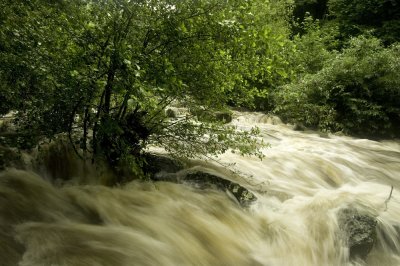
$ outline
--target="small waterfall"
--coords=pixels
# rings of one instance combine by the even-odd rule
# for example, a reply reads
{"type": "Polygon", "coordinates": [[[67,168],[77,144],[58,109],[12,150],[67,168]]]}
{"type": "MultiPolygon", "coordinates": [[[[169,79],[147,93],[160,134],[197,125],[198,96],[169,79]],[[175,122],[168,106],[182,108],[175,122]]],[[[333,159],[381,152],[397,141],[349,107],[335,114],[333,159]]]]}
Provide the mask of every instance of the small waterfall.
{"type": "Polygon", "coordinates": [[[260,138],[272,145],[264,150],[265,157],[262,161],[252,157],[242,157],[228,152],[220,157],[218,161],[193,161],[191,168],[178,172],[177,176],[193,169],[217,175],[233,181],[252,191],[258,200],[247,208],[242,208],[223,191],[208,188],[202,189],[186,184],[163,182],[134,181],[118,187],[106,187],[91,181],[89,185],[82,185],[78,182],[66,182],[51,184],[44,177],[29,171],[9,170],[0,173],[0,266],[68,266],[192,265],[205,265],[329,266],[372,265],[389,266],[400,265],[400,141],[375,141],[325,134],[309,131],[301,132],[292,130],[292,126],[283,124],[278,118],[258,113],[235,113],[235,119],[231,122],[243,131],[255,125],[261,129],[260,138]],[[349,245],[340,227],[341,211],[353,209],[376,220],[376,238],[373,248],[365,259],[350,258],[349,245]]]}

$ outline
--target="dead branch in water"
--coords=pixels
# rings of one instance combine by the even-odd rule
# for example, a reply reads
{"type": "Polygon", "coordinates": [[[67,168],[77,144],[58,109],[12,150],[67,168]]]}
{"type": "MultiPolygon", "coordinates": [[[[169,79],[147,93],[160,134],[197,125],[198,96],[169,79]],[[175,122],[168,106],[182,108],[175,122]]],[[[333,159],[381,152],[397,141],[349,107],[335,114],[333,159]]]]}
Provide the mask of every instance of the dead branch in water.
{"type": "Polygon", "coordinates": [[[393,188],[393,184],[391,187],[391,190],[389,196],[385,201],[385,211],[387,211],[387,204],[390,200],[392,196],[394,186],[393,188]]]}

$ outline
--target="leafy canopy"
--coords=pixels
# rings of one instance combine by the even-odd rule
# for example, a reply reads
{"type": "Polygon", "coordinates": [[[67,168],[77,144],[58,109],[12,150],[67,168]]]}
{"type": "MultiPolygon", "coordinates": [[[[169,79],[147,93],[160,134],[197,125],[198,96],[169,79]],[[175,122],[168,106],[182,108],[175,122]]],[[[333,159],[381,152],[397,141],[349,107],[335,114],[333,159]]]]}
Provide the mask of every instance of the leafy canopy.
{"type": "MultiPolygon", "coordinates": [[[[248,55],[243,43],[252,43],[253,35],[248,34],[246,26],[254,14],[242,11],[254,10],[252,1],[242,0],[200,0],[196,1],[158,0],[137,1],[125,0],[90,0],[56,1],[35,0],[31,1],[3,1],[1,8],[0,53],[1,115],[13,110],[18,111],[16,121],[19,135],[34,144],[43,137],[51,138],[61,133],[67,133],[79,155],[86,158],[90,155],[103,158],[113,165],[118,165],[120,161],[139,157],[142,150],[150,144],[161,145],[176,154],[191,157],[206,153],[219,154],[230,148],[236,149],[245,154],[257,153],[257,142],[253,137],[257,131],[241,132],[217,122],[212,116],[202,122],[193,115],[171,121],[166,118],[163,110],[172,103],[179,103],[192,110],[199,110],[205,107],[208,112],[224,109],[229,93],[248,72],[248,62],[252,55],[248,55]]],[[[27,141],[23,141],[23,146],[27,146],[27,141]]]]}
{"type": "Polygon", "coordinates": [[[319,72],[307,75],[300,81],[286,86],[278,94],[276,112],[280,114],[289,120],[302,122],[307,125],[314,126],[324,130],[339,131],[365,136],[370,134],[375,136],[397,134],[400,122],[400,88],[400,75],[398,71],[400,64],[400,48],[397,44],[385,49],[377,38],[361,36],[352,39],[348,47],[340,54],[327,62],[319,72]]]}

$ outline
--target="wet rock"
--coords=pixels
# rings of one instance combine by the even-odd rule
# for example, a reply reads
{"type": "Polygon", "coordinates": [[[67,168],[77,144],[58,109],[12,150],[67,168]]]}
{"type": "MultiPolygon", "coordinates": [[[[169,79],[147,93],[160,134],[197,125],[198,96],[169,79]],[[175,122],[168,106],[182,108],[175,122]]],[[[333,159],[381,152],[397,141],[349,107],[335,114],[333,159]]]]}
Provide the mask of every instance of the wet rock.
{"type": "Polygon", "coordinates": [[[199,108],[199,109],[190,110],[191,113],[196,116],[199,120],[210,121],[218,121],[224,123],[230,123],[233,119],[233,115],[231,111],[229,110],[216,111],[214,112],[203,108],[199,108]]]}
{"type": "Polygon", "coordinates": [[[199,171],[187,174],[184,178],[184,181],[190,183],[196,187],[201,189],[214,188],[224,191],[229,191],[237,200],[241,206],[246,207],[252,203],[257,200],[256,196],[246,188],[236,183],[218,176],[203,172],[199,171]]]}
{"type": "Polygon", "coordinates": [[[377,239],[376,234],[376,230],[377,222],[375,218],[369,215],[364,214],[360,214],[356,208],[352,208],[341,209],[338,215],[339,226],[348,245],[349,249],[349,254],[351,261],[358,258],[364,261],[372,249],[377,239]]]}
{"type": "Polygon", "coordinates": [[[228,111],[219,111],[221,112],[216,112],[215,115],[216,120],[220,121],[224,123],[229,123],[231,122],[233,118],[232,117],[232,113],[228,111]]]}
{"type": "Polygon", "coordinates": [[[242,207],[247,207],[257,199],[254,194],[244,187],[236,183],[215,175],[200,171],[190,172],[182,176],[182,174],[174,174],[184,169],[184,163],[175,159],[163,155],[155,154],[146,154],[145,157],[146,163],[144,167],[144,173],[149,175],[150,178],[154,181],[163,181],[177,183],[185,183],[200,189],[216,189],[229,192],[239,203],[242,207]]]}
{"type": "Polygon", "coordinates": [[[305,131],[306,129],[306,128],[303,124],[299,123],[295,123],[294,127],[293,125],[293,130],[298,131],[305,131]]]}
{"type": "Polygon", "coordinates": [[[273,125],[282,125],[283,123],[282,121],[278,116],[269,114],[268,115],[267,114],[263,120],[265,123],[273,125]]]}
{"type": "Polygon", "coordinates": [[[174,110],[170,108],[169,108],[165,110],[165,113],[167,117],[172,118],[176,118],[177,116],[177,112],[174,110]]]}
{"type": "Polygon", "coordinates": [[[15,149],[0,145],[0,170],[4,170],[6,168],[10,167],[20,169],[24,168],[24,164],[20,153],[15,149]]]}
{"type": "Polygon", "coordinates": [[[163,173],[175,173],[183,169],[184,169],[184,165],[185,164],[180,161],[163,155],[146,153],[144,157],[146,162],[143,169],[145,174],[149,174],[151,178],[153,178],[157,179],[157,174],[162,172],[163,173]]]}

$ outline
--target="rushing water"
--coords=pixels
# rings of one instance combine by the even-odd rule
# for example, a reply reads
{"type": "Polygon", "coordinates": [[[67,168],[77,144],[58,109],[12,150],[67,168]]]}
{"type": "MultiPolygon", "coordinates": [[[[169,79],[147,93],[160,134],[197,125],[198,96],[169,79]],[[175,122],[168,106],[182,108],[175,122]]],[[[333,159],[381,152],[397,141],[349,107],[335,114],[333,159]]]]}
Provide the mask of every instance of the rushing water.
{"type": "Polygon", "coordinates": [[[164,182],[132,182],[117,188],[111,188],[99,185],[52,185],[41,177],[30,172],[11,170],[0,174],[0,266],[51,266],[190,265],[268,265],[272,266],[369,265],[400,265],[400,247],[398,231],[400,223],[400,143],[393,141],[381,142],[328,135],[323,136],[310,132],[297,132],[282,124],[278,119],[255,113],[240,113],[232,123],[243,129],[256,125],[261,129],[263,139],[272,145],[264,150],[266,157],[262,160],[227,153],[221,157],[221,164],[236,163],[226,168],[215,162],[193,162],[193,168],[223,176],[241,184],[255,193],[258,199],[249,209],[243,209],[223,192],[210,189],[200,190],[187,185],[164,182]],[[350,206],[376,218],[378,222],[377,242],[365,261],[350,261],[348,247],[340,236],[337,216],[338,210],[350,206]],[[394,189],[389,198],[392,185],[394,189]]]}

